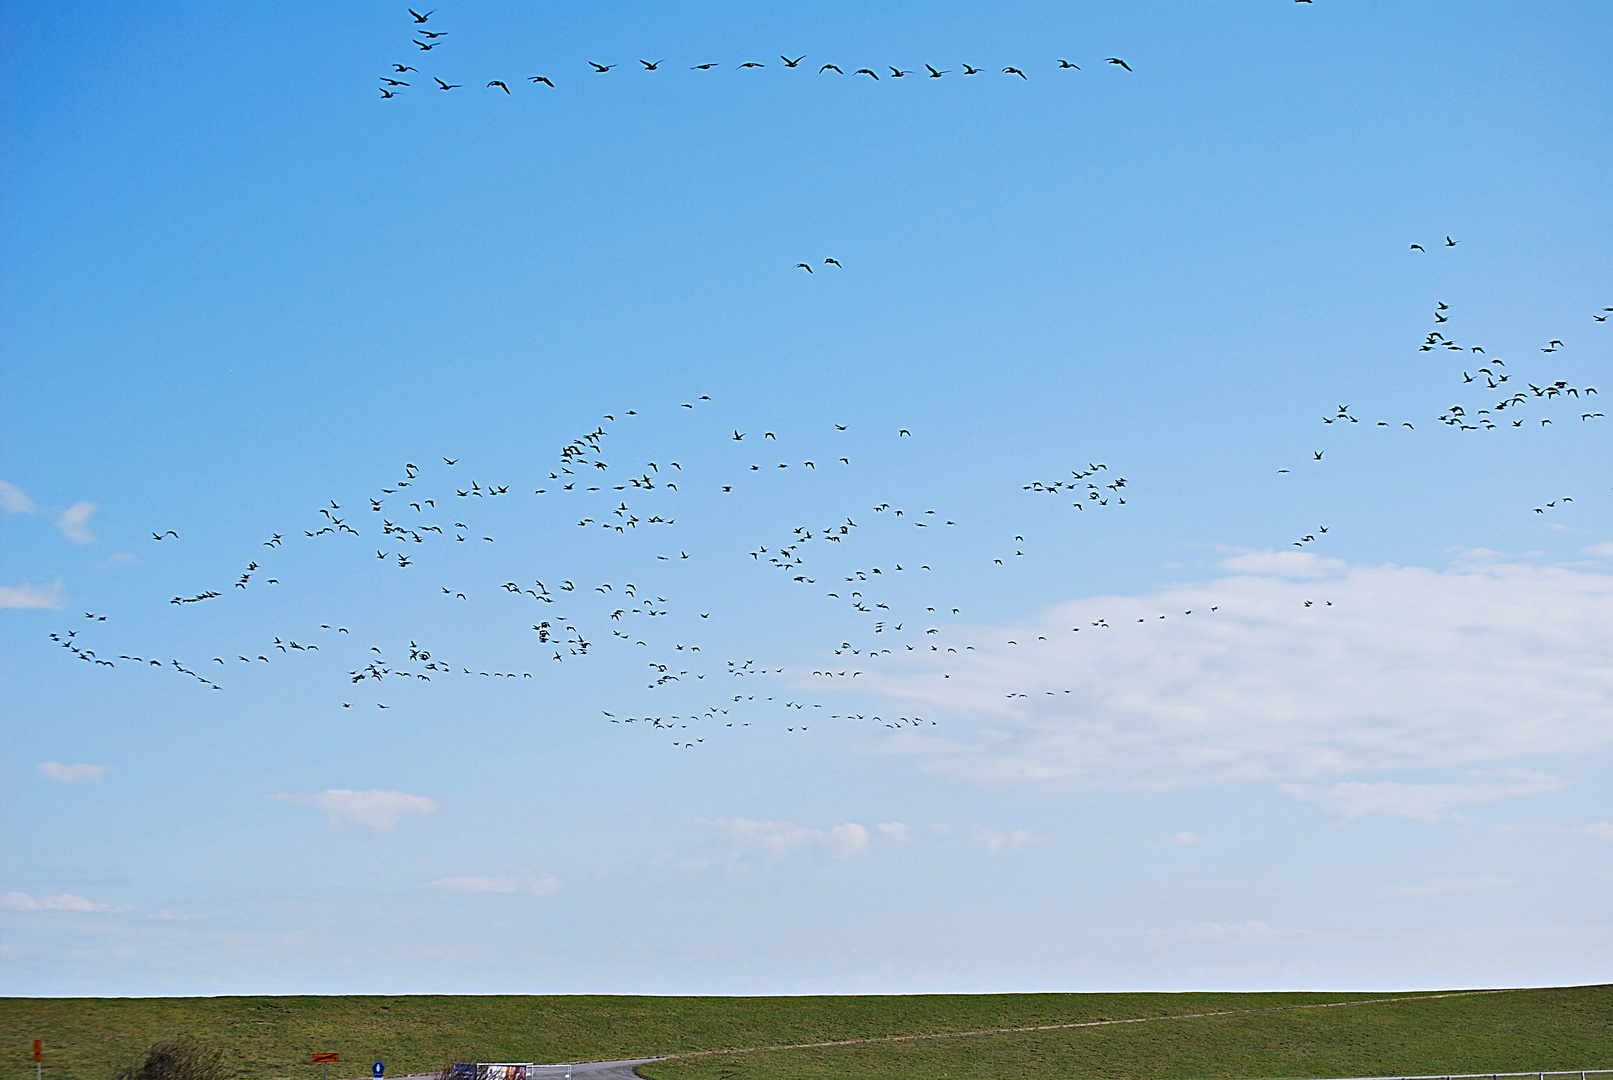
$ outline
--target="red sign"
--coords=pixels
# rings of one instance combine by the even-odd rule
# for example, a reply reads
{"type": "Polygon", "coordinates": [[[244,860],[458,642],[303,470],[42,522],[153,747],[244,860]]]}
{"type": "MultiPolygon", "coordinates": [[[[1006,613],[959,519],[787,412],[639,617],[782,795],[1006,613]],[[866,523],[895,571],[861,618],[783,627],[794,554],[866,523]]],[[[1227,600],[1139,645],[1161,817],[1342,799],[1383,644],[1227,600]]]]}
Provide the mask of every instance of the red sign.
{"type": "Polygon", "coordinates": [[[335,1063],[339,1061],[339,1054],[334,1052],[320,1053],[317,1052],[312,1054],[312,1062],[317,1064],[322,1063],[335,1063]]]}
{"type": "Polygon", "coordinates": [[[42,1062],[43,1046],[43,1042],[39,1039],[33,1040],[33,1060],[36,1062],[42,1062]]]}

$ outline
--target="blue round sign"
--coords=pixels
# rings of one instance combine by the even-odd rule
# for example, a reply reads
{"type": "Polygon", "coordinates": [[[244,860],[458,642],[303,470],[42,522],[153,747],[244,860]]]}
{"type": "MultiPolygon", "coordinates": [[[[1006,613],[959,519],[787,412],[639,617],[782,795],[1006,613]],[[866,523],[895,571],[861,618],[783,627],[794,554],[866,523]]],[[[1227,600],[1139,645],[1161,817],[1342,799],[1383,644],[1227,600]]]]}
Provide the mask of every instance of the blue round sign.
{"type": "Polygon", "coordinates": [[[372,1075],[376,1080],[380,1080],[384,1075],[384,1065],[382,1061],[376,1060],[372,1066],[372,1075]]]}

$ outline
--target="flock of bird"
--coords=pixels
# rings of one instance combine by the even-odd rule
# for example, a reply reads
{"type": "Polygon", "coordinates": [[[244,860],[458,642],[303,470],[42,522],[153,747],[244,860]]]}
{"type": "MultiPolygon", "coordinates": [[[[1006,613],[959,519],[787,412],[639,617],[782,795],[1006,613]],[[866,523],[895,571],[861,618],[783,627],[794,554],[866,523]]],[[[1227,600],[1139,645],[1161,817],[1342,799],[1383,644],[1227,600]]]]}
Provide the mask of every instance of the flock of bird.
{"type": "MultiPolygon", "coordinates": [[[[435,75],[424,75],[416,64],[433,58],[434,51],[444,46],[451,34],[430,23],[435,10],[420,12],[409,9],[411,42],[417,51],[410,56],[415,63],[394,62],[386,75],[380,77],[379,91],[383,99],[398,99],[416,85],[409,77],[418,77],[422,88],[446,93],[466,87],[435,75]]],[[[956,68],[939,68],[925,62],[920,69],[906,69],[892,65],[852,68],[848,76],[846,67],[827,61],[816,68],[818,76],[861,77],[876,82],[915,77],[933,80],[951,75],[966,78],[988,73],[993,69],[960,62],[956,68]]],[[[556,80],[545,74],[489,79],[484,88],[513,97],[512,82],[518,87],[523,83],[556,89],[556,80]]],[[[754,71],[776,66],[782,69],[810,71],[812,66],[802,69],[806,54],[793,57],[781,54],[776,65],[766,60],[750,60],[726,65],[734,71],[754,71]]],[[[589,60],[577,70],[586,77],[606,75],[625,66],[619,62],[605,63],[589,60]]],[[[641,59],[624,67],[640,73],[661,73],[668,61],[641,59]]],[[[1123,58],[1111,56],[1089,63],[1096,67],[1114,67],[1132,73],[1131,65],[1123,58]]],[[[726,67],[722,62],[708,61],[689,65],[687,70],[708,73],[726,67]]],[[[1011,65],[1002,67],[998,74],[1027,81],[1030,77],[1023,68],[1011,65]]],[[[1080,72],[1082,65],[1060,58],[1050,70],[1080,72]]]]}
{"type": "MultiPolygon", "coordinates": [[[[716,422],[716,403],[705,395],[659,407],[656,425],[685,424],[673,445],[624,459],[611,450],[615,437],[646,418],[632,407],[606,414],[568,442],[535,474],[473,476],[457,456],[403,464],[393,479],[355,497],[328,498],[252,547],[234,578],[205,582],[168,602],[182,610],[242,603],[299,570],[287,547],[393,575],[391,587],[447,605],[470,604],[483,627],[502,627],[502,647],[472,658],[473,645],[439,644],[440,624],[375,632],[362,643],[342,618],[284,630],[270,640],[235,641],[199,663],[149,657],[150,649],[93,647],[87,638],[116,632],[106,615],[84,613],[89,626],[50,634],[52,641],[94,668],[161,669],[222,693],[231,668],[313,663],[332,683],[332,707],[389,709],[432,688],[486,679],[540,687],[606,655],[643,678],[637,705],[600,710],[611,723],[642,727],[691,750],[717,731],[772,722],[793,734],[827,721],[866,723],[893,730],[937,725],[936,717],[834,705],[818,698],[861,691],[863,676],[897,675],[946,687],[978,670],[969,655],[1050,646],[1049,635],[965,626],[957,574],[977,575],[1034,555],[1024,527],[1001,526],[998,549],[980,566],[952,540],[960,513],[891,496],[868,502],[837,479],[863,470],[847,425],[826,418],[818,432],[789,434],[716,422]],[[834,628],[811,655],[770,662],[712,651],[710,638],[735,639],[724,613],[681,568],[694,561],[707,574],[774,573],[809,598],[814,618],[834,628]],[[680,519],[712,511],[712,499],[789,504],[805,475],[816,499],[837,507],[752,540],[727,568],[677,542],[680,519]],[[574,528],[596,537],[588,562],[614,557],[619,570],[604,581],[560,564],[555,530],[574,528]],[[775,683],[773,693],[749,691],[756,677],[775,683]]],[[[1555,419],[1601,420],[1596,388],[1540,373],[1456,338],[1455,309],[1437,300],[1420,354],[1461,354],[1460,387],[1488,396],[1440,409],[1436,421],[1460,432],[1549,427],[1555,419]],[[1529,411],[1571,404],[1572,412],[1543,417],[1529,411]]],[[[1022,494],[1069,501],[1068,529],[1098,513],[1120,513],[1137,488],[1106,462],[1093,460],[1061,476],[1024,481],[1022,494]]],[[[1220,618],[1220,602],[1193,609],[1089,618],[1054,635],[1145,633],[1169,620],[1220,618]]],[[[427,56],[450,35],[430,22],[434,11],[412,12],[415,45],[427,56]]],[[[1321,424],[1418,430],[1410,419],[1364,421],[1341,404],[1321,424]]],[[[1317,525],[1287,543],[1304,550],[1325,541],[1330,526],[1317,525]]],[[[914,433],[898,426],[872,444],[891,454],[914,433]]],[[[153,543],[184,544],[177,529],[157,529],[153,543]]],[[[1574,501],[1564,495],[1533,509],[1540,516],[1574,501]]],[[[395,97],[409,81],[389,77],[382,94],[395,97]]],[[[1552,338],[1540,351],[1551,357],[1568,347],[1552,338]]],[[[1308,464],[1323,468],[1326,449],[1311,449],[1308,464]]],[[[1028,688],[1004,693],[1009,702],[1032,696],[1028,688]]],[[[1069,695],[1065,690],[1035,689],[1038,698],[1069,695]]],[[[594,75],[605,75],[618,65],[591,63],[594,75]]],[[[644,61],[641,71],[659,71],[665,60],[644,61]]],[[[1462,242],[1448,235],[1439,247],[1452,251],[1462,242]]],[[[782,66],[796,69],[806,57],[785,57],[782,66]]],[[[927,79],[954,74],[926,65],[927,79]]],[[[917,74],[892,67],[884,79],[917,74]]],[[[846,74],[830,62],[818,74],[846,74]]],[[[842,268],[831,256],[815,265],[842,268]]],[[[740,513],[745,528],[761,519],[740,513]]],[[[850,74],[882,78],[864,67],[850,74]]],[[[417,73],[399,63],[393,75],[417,73]]],[[[487,86],[511,93],[497,78],[487,86]]]]}
{"type": "MultiPolygon", "coordinates": [[[[817,698],[858,688],[861,676],[920,673],[943,685],[970,672],[970,654],[1043,647],[1050,635],[962,627],[963,603],[948,598],[948,571],[975,572],[946,539],[960,522],[957,513],[887,498],[816,522],[801,521],[771,541],[759,537],[739,558],[815,595],[841,630],[811,656],[783,663],[714,655],[703,643],[713,613],[658,566],[687,564],[694,556],[673,541],[689,489],[722,497],[773,499],[775,479],[797,474],[827,480],[854,471],[847,424],[824,424],[828,452],[788,452],[794,440],[771,430],[694,427],[680,448],[623,466],[607,451],[613,436],[644,417],[634,408],[611,413],[559,448],[550,466],[524,481],[466,475],[457,456],[428,468],[406,461],[394,479],[353,500],[325,499],[301,525],[268,534],[234,580],[171,599],[173,605],[215,604],[281,582],[268,568],[290,541],[330,546],[351,565],[368,558],[400,575],[398,586],[454,604],[474,601],[527,640],[498,660],[472,661],[426,641],[436,632],[422,628],[396,644],[356,642],[347,626],[326,622],[249,647],[225,649],[202,664],[99,651],[76,629],[50,635],[79,660],[109,669],[124,662],[186,676],[215,691],[224,690],[225,673],[198,674],[204,664],[257,666],[327,655],[344,658],[339,677],[351,688],[370,687],[369,706],[389,710],[400,678],[413,687],[472,679],[542,683],[559,676],[542,668],[589,662],[607,649],[636,653],[648,701],[671,693],[667,707],[601,709],[608,721],[668,734],[678,748],[695,749],[715,731],[774,721],[788,733],[811,731],[814,722],[858,721],[893,730],[936,725],[934,716],[837,707],[817,698]],[[623,574],[598,583],[547,565],[525,581],[489,574],[480,555],[452,562],[439,555],[515,540],[526,558],[547,559],[528,531],[500,537],[494,508],[515,499],[548,509],[550,522],[618,538],[665,535],[666,542],[623,553],[623,574]],[[798,692],[749,693],[735,682],[757,676],[797,687],[798,692]],[[461,574],[449,583],[421,574],[461,574]]],[[[1118,512],[1134,486],[1105,462],[1090,461],[1062,476],[1020,483],[1022,494],[1066,500],[1075,513],[1118,512]]],[[[1492,417],[1532,404],[1593,398],[1596,388],[1543,379],[1487,408],[1448,407],[1439,418],[1449,426],[1501,430],[1492,417]]],[[[1063,634],[1140,632],[1173,618],[1216,618],[1220,603],[1121,621],[1113,616],[1088,619],[1063,634]]],[[[1486,356],[1481,372],[1499,389],[1514,378],[1509,364],[1437,333],[1418,348],[1486,356]]],[[[1026,534],[1005,529],[991,567],[1027,556],[1026,534]]],[[[710,395],[664,408],[658,422],[715,408],[710,395]]],[[[1301,550],[1325,540],[1330,528],[1321,524],[1290,543],[1301,550]]],[[[1321,421],[1323,425],[1362,424],[1345,404],[1321,421]]],[[[1437,302],[1435,325],[1451,326],[1453,307],[1437,302]]],[[[153,543],[181,542],[177,529],[153,531],[153,543]]],[[[1534,509],[1540,515],[1574,502],[1565,495],[1534,509]]],[[[897,428],[884,446],[912,439],[911,429],[897,428]]],[[[1335,606],[1326,599],[1303,601],[1321,611],[1335,606]]],[[[85,613],[98,632],[108,617],[85,613]]],[[[1011,701],[1032,696],[1021,689],[1003,695],[1011,701]]],[[[1312,450],[1311,463],[1323,463],[1326,450],[1312,450]]]]}

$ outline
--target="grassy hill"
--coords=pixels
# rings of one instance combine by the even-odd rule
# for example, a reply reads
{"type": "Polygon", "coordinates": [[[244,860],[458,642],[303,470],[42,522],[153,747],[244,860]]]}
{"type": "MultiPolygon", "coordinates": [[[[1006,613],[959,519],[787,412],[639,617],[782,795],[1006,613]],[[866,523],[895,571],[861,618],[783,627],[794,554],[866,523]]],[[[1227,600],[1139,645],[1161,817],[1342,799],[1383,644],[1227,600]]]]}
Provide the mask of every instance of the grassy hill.
{"type": "Polygon", "coordinates": [[[159,1038],[190,1034],[223,1049],[237,1076],[259,1080],[318,1080],[311,1052],[335,1050],[342,1056],[333,1078],[367,1076],[369,1061],[382,1057],[390,1074],[433,1071],[449,1060],[596,1060],[601,1058],[682,1055],[642,1070],[656,1080],[814,1080],[833,1077],[994,1078],[1023,1077],[1254,1078],[1613,1068],[1613,985],[1441,996],[1352,994],[1069,994],[718,998],[558,996],[254,997],[121,999],[0,999],[0,1080],[24,1080],[34,1073],[27,1053],[34,1037],[47,1040],[46,1080],[103,1080],[159,1038]],[[951,1033],[1140,1019],[1144,1022],[957,1036],[951,1033]],[[867,1039],[888,1040],[827,1047],[759,1050],[749,1048],[867,1039]]]}

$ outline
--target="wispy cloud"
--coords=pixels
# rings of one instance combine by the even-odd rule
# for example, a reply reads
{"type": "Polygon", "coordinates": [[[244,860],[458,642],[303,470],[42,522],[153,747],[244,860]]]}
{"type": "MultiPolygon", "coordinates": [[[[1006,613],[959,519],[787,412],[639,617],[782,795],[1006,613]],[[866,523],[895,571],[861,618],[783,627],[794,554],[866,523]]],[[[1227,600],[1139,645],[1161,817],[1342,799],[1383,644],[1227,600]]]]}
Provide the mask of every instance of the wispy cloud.
{"type": "Polygon", "coordinates": [[[96,782],[109,770],[110,766],[79,763],[70,765],[53,762],[43,762],[38,765],[39,771],[45,776],[63,783],[71,783],[83,781],[96,782]]]}
{"type": "Polygon", "coordinates": [[[18,586],[0,586],[0,609],[37,609],[56,610],[62,608],[62,586],[59,582],[47,587],[26,585],[18,586]]]}
{"type": "Polygon", "coordinates": [[[88,529],[88,522],[97,509],[97,503],[86,501],[80,501],[67,508],[57,517],[56,526],[64,537],[74,544],[86,545],[98,542],[98,538],[88,529]]]}
{"type": "MultiPolygon", "coordinates": [[[[1468,557],[1448,570],[1393,566],[1355,566],[1305,553],[1230,554],[1223,564],[1234,576],[1142,595],[1089,598],[1052,607],[1029,627],[942,626],[936,654],[896,654],[861,680],[899,708],[951,719],[937,734],[903,733],[887,740],[888,751],[916,756],[930,770],[996,784],[1069,780],[1162,788],[1209,782],[1300,781],[1372,771],[1473,765],[1527,755],[1579,752],[1613,743],[1613,574],[1468,557]],[[975,737],[938,734],[967,728],[971,720],[975,737]]],[[[1449,805],[1495,796],[1485,792],[1421,793],[1421,802],[1449,805]]],[[[1376,801],[1392,798],[1393,789],[1379,789],[1376,801]]]]}
{"type": "Polygon", "coordinates": [[[36,507],[32,500],[18,488],[8,482],[0,480],[0,509],[8,514],[15,513],[30,514],[36,512],[36,507]]]}
{"type": "Polygon", "coordinates": [[[1453,878],[1441,877],[1418,883],[1393,886],[1389,891],[1403,895],[1444,895],[1454,893],[1512,887],[1521,883],[1520,879],[1513,877],[1491,876],[1474,876],[1476,877],[1453,878]]]}
{"type": "Polygon", "coordinates": [[[332,789],[317,794],[279,793],[268,797],[272,799],[312,807],[325,813],[333,830],[349,826],[364,826],[380,832],[390,832],[403,817],[410,815],[427,815],[435,811],[439,804],[427,797],[397,791],[379,790],[356,791],[341,789],[332,789]]]}
{"type": "Polygon", "coordinates": [[[737,843],[748,846],[757,846],[776,856],[796,847],[817,847],[837,857],[866,854],[869,848],[870,833],[863,825],[848,823],[827,829],[811,828],[786,822],[758,821],[737,818],[732,819],[704,820],[700,823],[718,827],[737,843]]]}
{"type": "Polygon", "coordinates": [[[1575,834],[1584,835],[1613,843],[1613,823],[1607,822],[1599,822],[1591,825],[1570,828],[1568,831],[1575,834]]]}
{"type": "Polygon", "coordinates": [[[90,900],[73,894],[64,893],[35,898],[26,893],[13,891],[0,895],[0,909],[23,911],[115,912],[133,910],[131,905],[115,906],[90,900]]]}
{"type": "Polygon", "coordinates": [[[428,883],[428,887],[445,891],[468,893],[484,893],[508,895],[547,896],[559,890],[561,882],[555,877],[524,874],[516,876],[459,876],[442,878],[428,883]]]}
{"type": "Polygon", "coordinates": [[[1033,840],[1033,834],[1026,830],[1002,831],[990,830],[979,826],[973,826],[970,831],[970,843],[983,848],[994,856],[1006,850],[1017,850],[1026,846],[1033,840]]]}
{"type": "Polygon", "coordinates": [[[1313,788],[1290,784],[1280,785],[1281,789],[1297,798],[1312,802],[1337,815],[1345,822],[1372,814],[1431,821],[1455,819],[1457,808],[1504,798],[1535,794],[1568,786],[1568,780],[1541,774],[1519,772],[1508,781],[1461,784],[1418,784],[1391,782],[1344,782],[1313,788]]]}
{"type": "Polygon", "coordinates": [[[1187,846],[1196,845],[1205,842],[1203,838],[1191,832],[1184,831],[1174,835],[1163,842],[1166,846],[1187,846]]]}

